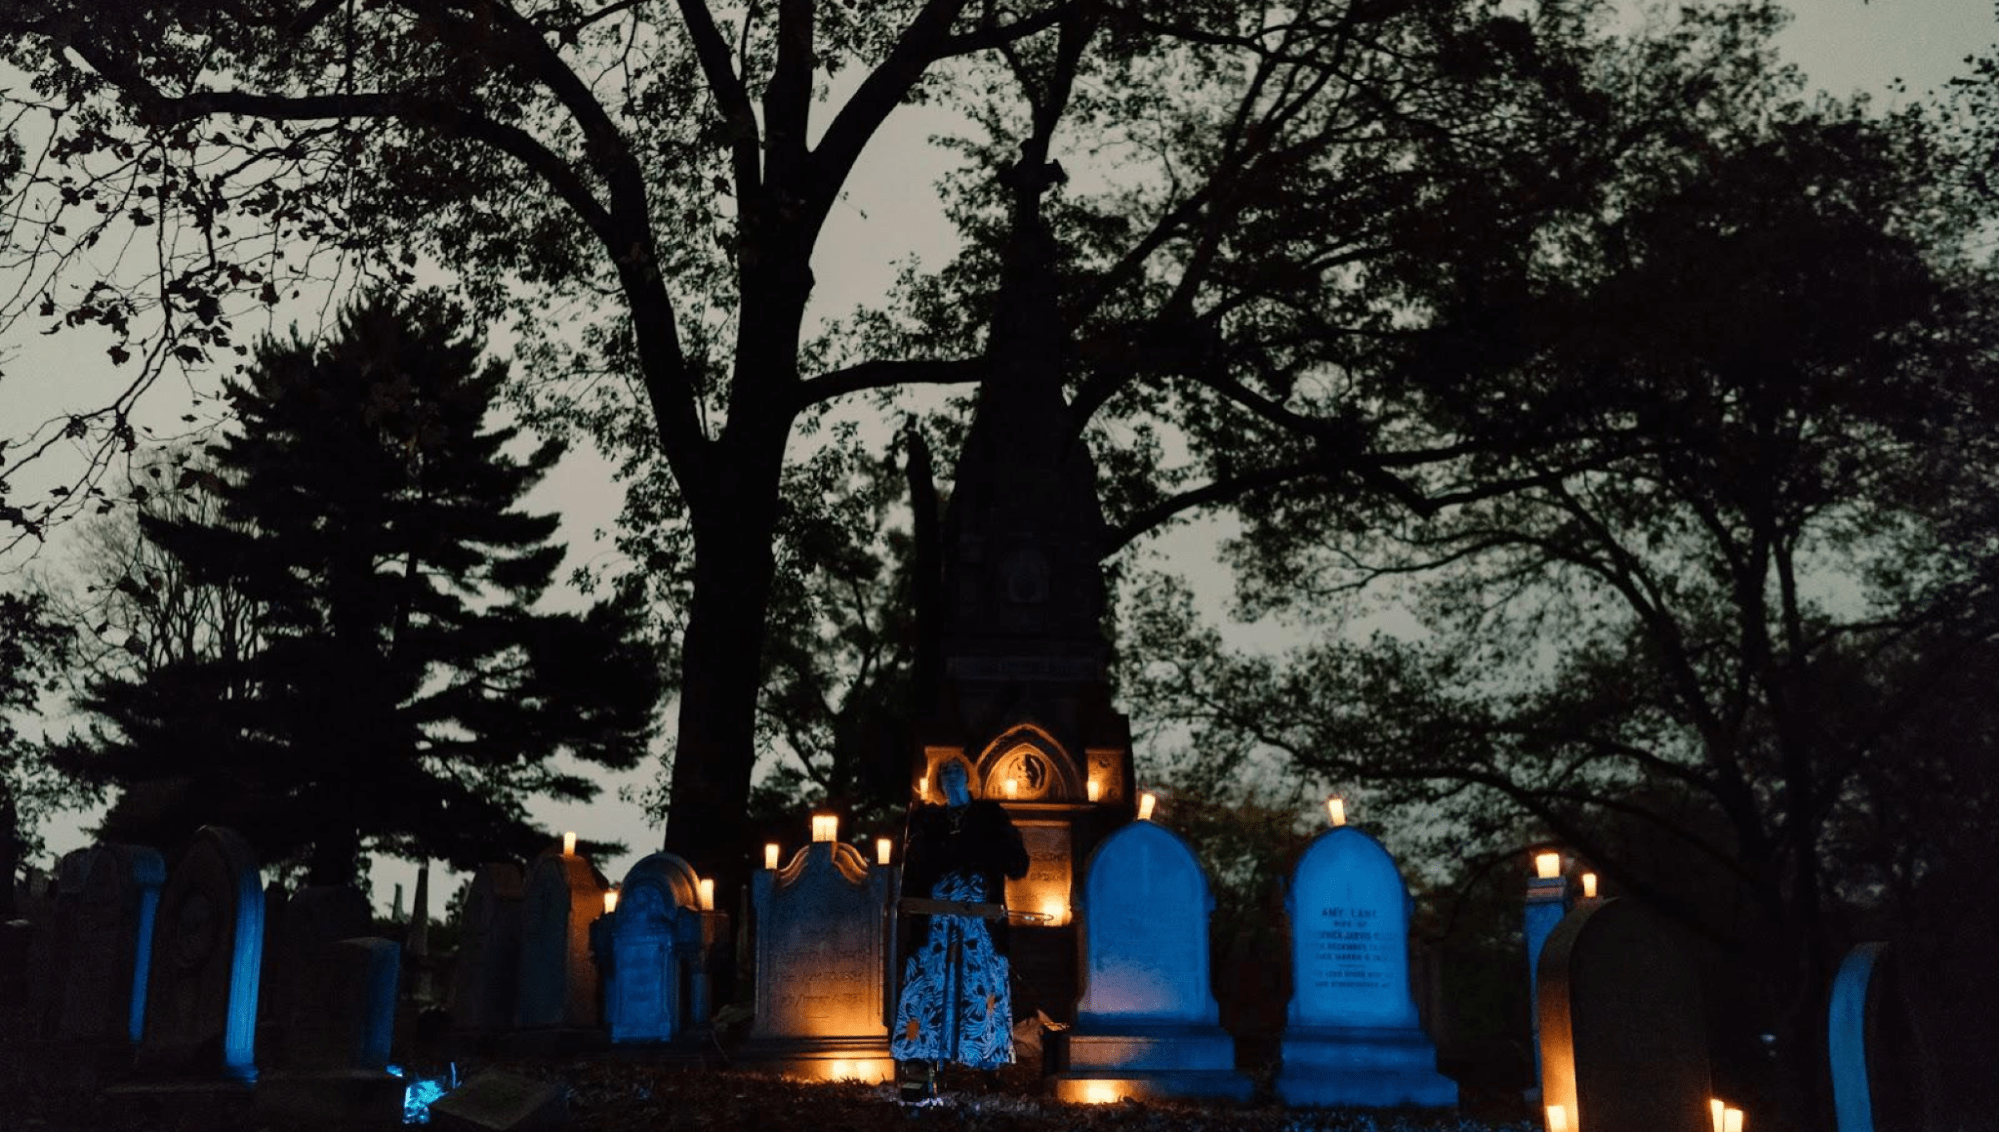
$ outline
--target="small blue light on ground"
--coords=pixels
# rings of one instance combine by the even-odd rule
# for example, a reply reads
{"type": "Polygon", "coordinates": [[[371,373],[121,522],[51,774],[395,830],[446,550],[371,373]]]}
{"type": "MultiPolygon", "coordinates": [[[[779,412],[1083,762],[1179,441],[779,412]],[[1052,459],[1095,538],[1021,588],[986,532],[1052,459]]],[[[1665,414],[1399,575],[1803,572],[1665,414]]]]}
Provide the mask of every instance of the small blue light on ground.
{"type": "MultiPolygon", "coordinates": [[[[456,1063],[450,1065],[443,1076],[411,1078],[405,1089],[403,1108],[403,1122],[405,1126],[430,1124],[430,1106],[444,1096],[456,1083],[456,1063]]],[[[402,1066],[392,1064],[386,1067],[387,1072],[398,1077],[409,1077],[402,1066]]]]}

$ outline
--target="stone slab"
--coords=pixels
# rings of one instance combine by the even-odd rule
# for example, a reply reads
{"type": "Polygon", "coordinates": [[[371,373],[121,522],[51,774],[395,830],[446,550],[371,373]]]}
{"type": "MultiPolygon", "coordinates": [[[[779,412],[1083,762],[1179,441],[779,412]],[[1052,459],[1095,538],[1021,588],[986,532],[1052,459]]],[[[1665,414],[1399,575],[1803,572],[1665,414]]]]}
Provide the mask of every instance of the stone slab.
{"type": "Polygon", "coordinates": [[[442,1130],[521,1130],[557,1128],[567,1122],[569,1087],[563,1083],[542,1081],[498,1070],[481,1073],[430,1105],[431,1127],[442,1130]]]}

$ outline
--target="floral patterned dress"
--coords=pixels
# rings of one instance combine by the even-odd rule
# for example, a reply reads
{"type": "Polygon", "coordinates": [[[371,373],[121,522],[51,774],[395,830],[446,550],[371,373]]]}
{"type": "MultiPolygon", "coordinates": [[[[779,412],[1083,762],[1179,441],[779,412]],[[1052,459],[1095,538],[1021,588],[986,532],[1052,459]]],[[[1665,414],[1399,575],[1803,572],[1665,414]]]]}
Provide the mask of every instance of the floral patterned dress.
{"type": "MultiPolygon", "coordinates": [[[[896,1060],[950,1061],[978,1069],[994,1069],[1013,1060],[1008,959],[996,950],[986,920],[975,916],[933,915],[925,941],[906,963],[891,1041],[891,1051],[896,1060]]],[[[962,902],[986,902],[994,899],[977,873],[961,869],[944,874],[930,892],[933,899],[962,902]]]]}

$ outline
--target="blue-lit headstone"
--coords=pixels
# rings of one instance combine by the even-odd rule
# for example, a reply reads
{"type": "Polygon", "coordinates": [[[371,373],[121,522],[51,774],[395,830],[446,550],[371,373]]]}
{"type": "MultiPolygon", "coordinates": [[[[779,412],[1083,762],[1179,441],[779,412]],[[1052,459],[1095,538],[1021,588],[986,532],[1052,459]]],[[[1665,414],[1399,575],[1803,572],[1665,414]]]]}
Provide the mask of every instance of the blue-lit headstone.
{"type": "Polygon", "coordinates": [[[613,1042],[663,1042],[675,1039],[686,1021],[687,968],[698,955],[701,944],[698,878],[691,865],[674,854],[654,853],[634,865],[623,881],[618,908],[607,916],[610,960],[605,985],[606,1024],[613,1042]]]}
{"type": "Polygon", "coordinates": [[[143,1032],[137,1062],[143,1072],[174,1074],[216,1074],[243,1082],[255,1081],[254,1042],[264,924],[264,895],[255,858],[246,840],[229,829],[211,826],[201,830],[168,877],[155,920],[143,1032]]]}

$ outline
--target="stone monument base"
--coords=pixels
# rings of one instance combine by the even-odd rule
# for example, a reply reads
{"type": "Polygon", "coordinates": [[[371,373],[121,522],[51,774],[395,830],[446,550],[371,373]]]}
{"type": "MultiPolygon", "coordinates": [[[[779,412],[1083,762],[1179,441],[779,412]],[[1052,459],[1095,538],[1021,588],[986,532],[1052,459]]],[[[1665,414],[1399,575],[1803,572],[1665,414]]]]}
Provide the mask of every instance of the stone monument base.
{"type": "Polygon", "coordinates": [[[1420,1028],[1316,1028],[1290,1027],[1282,1037],[1282,1068],[1275,1085],[1277,1095],[1288,1106],[1452,1107],[1458,1104],[1457,1084],[1437,1072],[1435,1047],[1420,1028]]]}
{"type": "Polygon", "coordinates": [[[256,1090],[255,1103],[259,1119],[305,1128],[392,1128],[402,1124],[406,1081],[381,1071],[352,1070],[317,1073],[274,1072],[263,1077],[256,1090]]]}
{"type": "Polygon", "coordinates": [[[792,1077],[824,1081],[857,1080],[868,1084],[894,1081],[895,1065],[886,1038],[836,1037],[821,1039],[750,1039],[736,1053],[735,1064],[752,1065],[792,1077]]]}
{"type": "Polygon", "coordinates": [[[1126,1097],[1142,1100],[1160,1098],[1210,1098],[1246,1101],[1254,1089],[1248,1076],[1234,1069],[1234,1041],[1227,1032],[1216,1026],[1164,1025],[1152,1027],[1136,1026],[1096,1029],[1084,1025],[1060,1034],[1060,1060],[1063,1070],[1052,1078],[1056,1096],[1064,1100],[1084,1102],[1114,1101],[1126,1097]]]}

